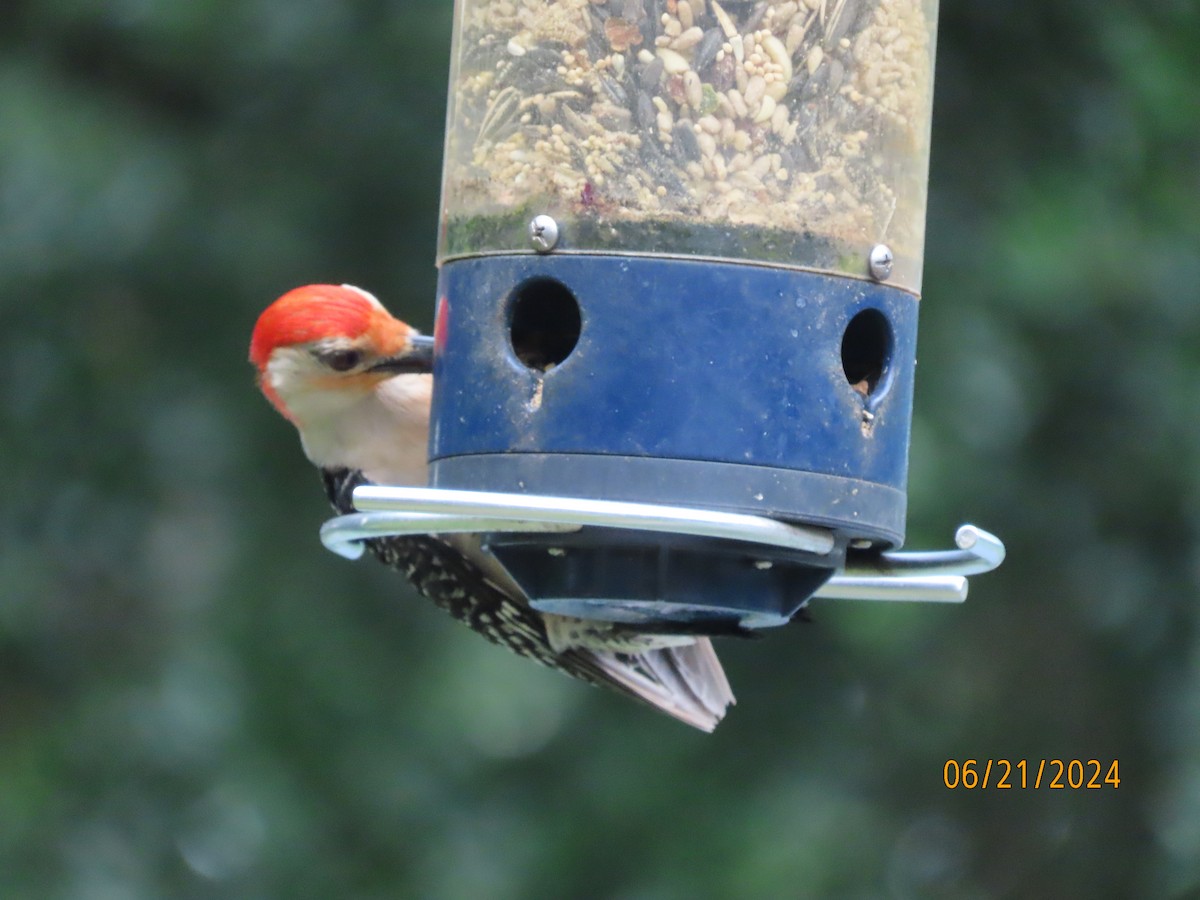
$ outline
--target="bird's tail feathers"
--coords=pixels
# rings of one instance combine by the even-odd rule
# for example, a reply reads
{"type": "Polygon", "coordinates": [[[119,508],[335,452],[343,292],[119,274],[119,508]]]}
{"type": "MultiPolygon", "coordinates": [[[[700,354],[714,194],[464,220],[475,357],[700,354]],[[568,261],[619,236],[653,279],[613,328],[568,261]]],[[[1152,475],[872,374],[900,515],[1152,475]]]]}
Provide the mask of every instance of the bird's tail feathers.
{"type": "Polygon", "coordinates": [[[657,709],[699,730],[711,733],[724,716],[728,706],[736,702],[728,681],[709,639],[702,638],[687,646],[659,649],[633,655],[603,651],[591,651],[591,655],[606,679],[614,686],[657,709]]]}

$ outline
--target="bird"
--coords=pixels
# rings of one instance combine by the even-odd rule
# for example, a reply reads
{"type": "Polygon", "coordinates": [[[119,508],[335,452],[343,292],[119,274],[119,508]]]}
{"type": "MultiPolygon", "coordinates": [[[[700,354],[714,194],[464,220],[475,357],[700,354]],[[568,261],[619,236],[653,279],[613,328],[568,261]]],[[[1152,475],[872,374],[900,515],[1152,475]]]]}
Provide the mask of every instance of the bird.
{"type": "MultiPolygon", "coordinates": [[[[259,389],[275,409],[298,429],[304,455],[320,470],[327,498],[338,513],[354,513],[353,489],[361,484],[424,485],[428,484],[428,445],[433,381],[431,340],[392,315],[373,294],[351,285],[311,284],[288,291],[263,310],[253,329],[249,354],[259,389]]],[[[475,534],[432,534],[371,538],[364,543],[379,561],[404,575],[423,596],[490,641],[574,678],[618,691],[702,731],[712,732],[736,700],[709,637],[692,634],[652,634],[617,624],[535,611],[523,590],[475,534]]]]}

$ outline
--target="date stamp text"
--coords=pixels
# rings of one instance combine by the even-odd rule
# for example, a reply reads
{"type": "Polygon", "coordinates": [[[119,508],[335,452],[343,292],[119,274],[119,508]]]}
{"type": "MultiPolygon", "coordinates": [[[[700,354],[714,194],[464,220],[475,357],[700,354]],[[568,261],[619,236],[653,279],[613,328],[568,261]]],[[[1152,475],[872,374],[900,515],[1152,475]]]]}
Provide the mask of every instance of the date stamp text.
{"type": "Polygon", "coordinates": [[[1119,760],[1077,759],[970,759],[962,760],[948,759],[943,769],[944,786],[950,790],[1059,789],[1081,790],[1117,789],[1120,785],[1119,760]]]}

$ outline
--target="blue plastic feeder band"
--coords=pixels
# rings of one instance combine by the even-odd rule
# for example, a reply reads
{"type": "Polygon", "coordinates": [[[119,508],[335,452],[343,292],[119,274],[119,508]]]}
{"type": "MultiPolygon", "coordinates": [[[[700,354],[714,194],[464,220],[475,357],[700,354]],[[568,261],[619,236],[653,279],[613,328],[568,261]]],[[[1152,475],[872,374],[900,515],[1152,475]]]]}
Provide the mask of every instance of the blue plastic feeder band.
{"type": "Polygon", "coordinates": [[[590,529],[573,536],[494,536],[490,544],[541,609],[633,622],[694,621],[699,631],[723,622],[763,625],[785,622],[832,573],[850,540],[895,547],[902,543],[918,302],[911,293],[866,281],[763,266],[653,257],[554,254],[473,257],[449,262],[441,267],[431,454],[432,484],[436,487],[634,501],[745,512],[834,529],[840,541],[833,558],[684,538],[590,529]]]}

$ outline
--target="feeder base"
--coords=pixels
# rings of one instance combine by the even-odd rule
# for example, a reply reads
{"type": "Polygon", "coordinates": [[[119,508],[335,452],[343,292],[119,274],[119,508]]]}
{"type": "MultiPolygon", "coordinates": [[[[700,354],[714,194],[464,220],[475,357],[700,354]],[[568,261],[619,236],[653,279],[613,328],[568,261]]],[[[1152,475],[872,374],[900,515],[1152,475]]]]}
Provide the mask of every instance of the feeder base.
{"type": "Polygon", "coordinates": [[[844,558],[841,553],[820,557],[744,543],[710,539],[648,538],[647,534],[609,529],[585,529],[577,534],[556,536],[494,535],[488,546],[526,592],[536,610],[561,615],[618,622],[655,631],[668,623],[674,632],[717,635],[786,624],[834,573],[844,558]]]}
{"type": "Polygon", "coordinates": [[[705,508],[746,513],[830,529],[856,541],[867,540],[883,548],[900,546],[905,530],[906,494],[897,488],[852,478],[771,467],[693,460],[587,454],[508,453],[472,455],[435,460],[431,465],[431,486],[459,490],[501,491],[516,494],[535,492],[540,495],[601,497],[612,500],[695,507],[699,499],[705,508]],[[803,517],[797,517],[794,510],[805,510],[803,517]]]}
{"type": "Polygon", "coordinates": [[[738,512],[835,530],[843,539],[880,548],[901,546],[905,523],[905,488],[918,298],[894,286],[799,270],[713,261],[555,253],[458,259],[441,267],[430,452],[431,484],[437,488],[606,499],[738,512]]]}

